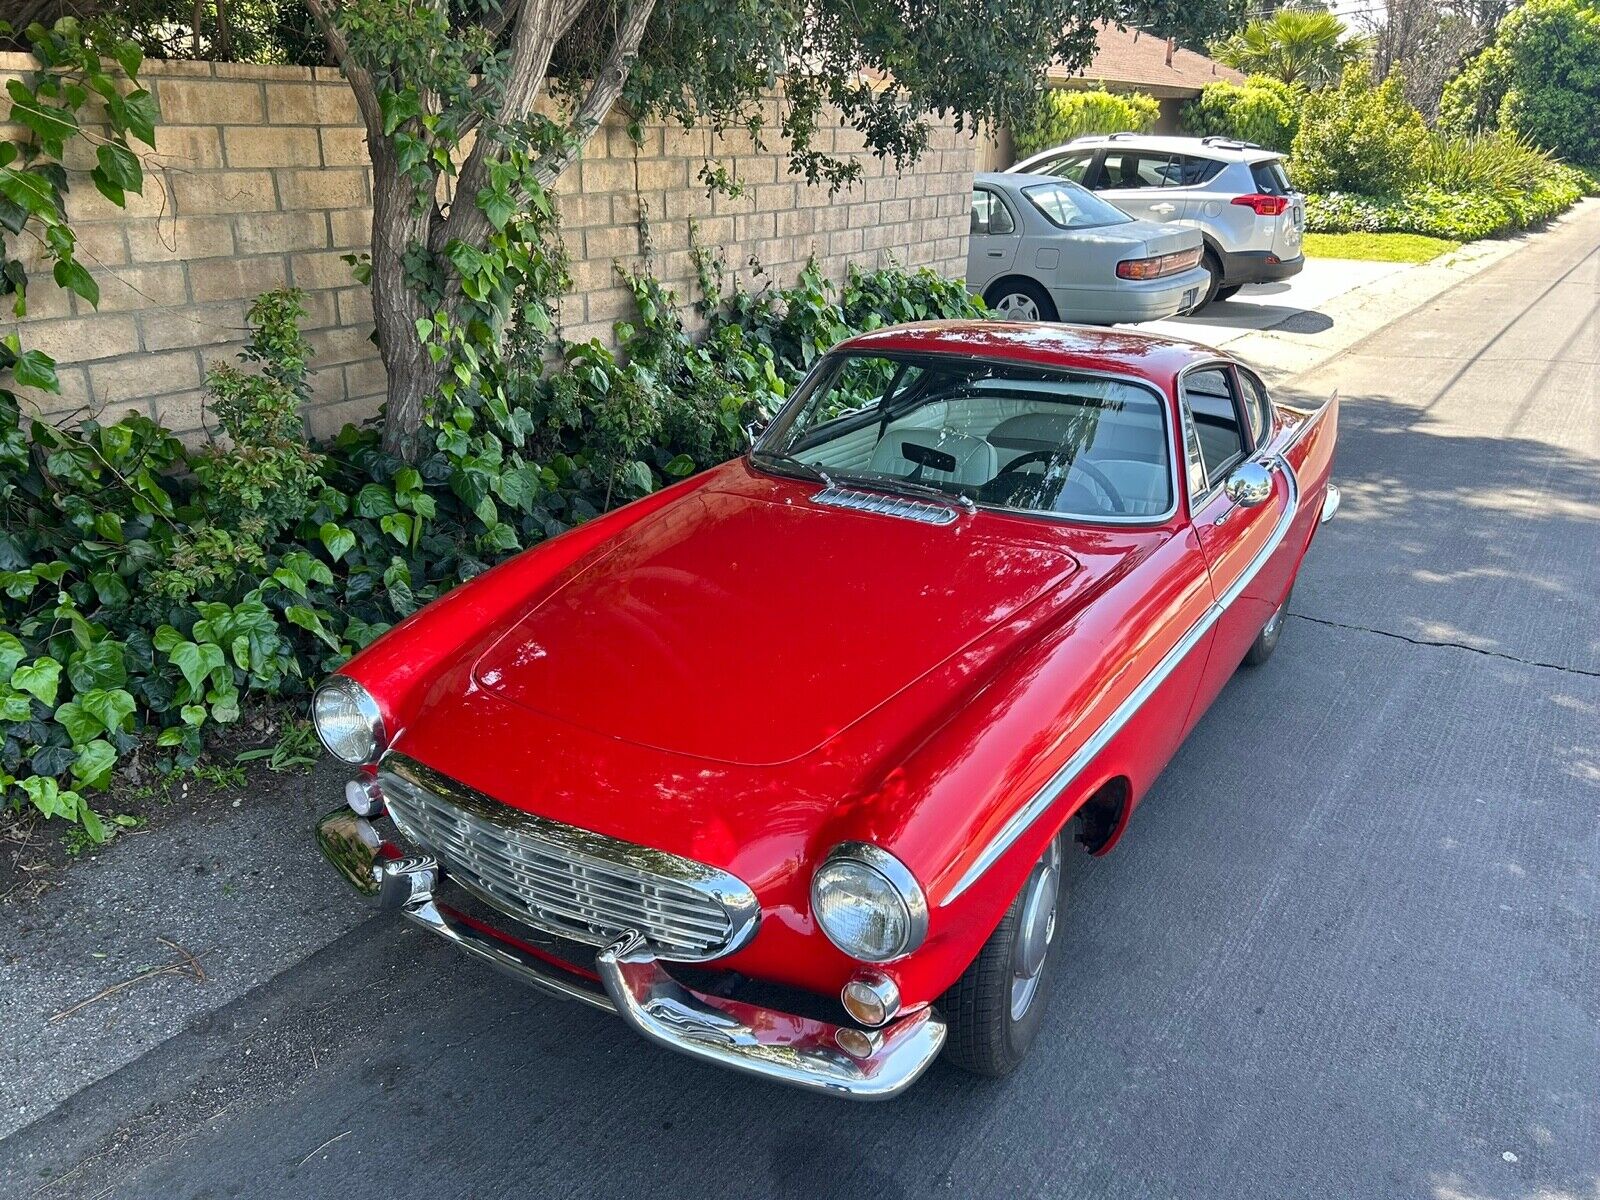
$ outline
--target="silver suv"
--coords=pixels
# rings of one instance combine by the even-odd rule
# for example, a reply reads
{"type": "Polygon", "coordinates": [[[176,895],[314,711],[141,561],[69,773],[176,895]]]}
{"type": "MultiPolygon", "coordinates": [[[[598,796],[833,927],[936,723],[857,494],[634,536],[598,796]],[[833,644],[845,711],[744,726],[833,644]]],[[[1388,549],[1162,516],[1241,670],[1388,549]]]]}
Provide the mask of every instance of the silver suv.
{"type": "Polygon", "coordinates": [[[1198,308],[1213,300],[1227,300],[1245,284],[1282,280],[1303,269],[1304,196],[1292,189],[1280,154],[1249,143],[1218,137],[1187,137],[1120,133],[1083,137],[1015,163],[1009,171],[1057,176],[1081,184],[1135,217],[1198,228],[1205,244],[1204,262],[1212,281],[1198,308]]]}

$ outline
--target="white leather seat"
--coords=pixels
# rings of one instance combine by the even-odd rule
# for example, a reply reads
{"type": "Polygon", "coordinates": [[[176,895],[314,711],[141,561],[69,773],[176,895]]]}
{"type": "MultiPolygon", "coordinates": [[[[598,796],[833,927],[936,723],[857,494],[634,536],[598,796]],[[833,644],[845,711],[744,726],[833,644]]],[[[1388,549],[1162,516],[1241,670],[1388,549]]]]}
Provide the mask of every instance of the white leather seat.
{"type": "Polygon", "coordinates": [[[1123,459],[1092,459],[1093,464],[1104,474],[1121,498],[1127,515],[1154,515],[1164,512],[1170,505],[1170,478],[1164,466],[1140,461],[1123,459]]]}
{"type": "Polygon", "coordinates": [[[955,469],[947,472],[924,466],[918,476],[920,480],[931,483],[949,483],[977,487],[989,482],[998,471],[996,448],[983,439],[940,428],[901,427],[888,430],[872,452],[869,464],[871,471],[906,478],[918,465],[904,455],[904,446],[909,443],[950,455],[955,459],[955,469]]]}

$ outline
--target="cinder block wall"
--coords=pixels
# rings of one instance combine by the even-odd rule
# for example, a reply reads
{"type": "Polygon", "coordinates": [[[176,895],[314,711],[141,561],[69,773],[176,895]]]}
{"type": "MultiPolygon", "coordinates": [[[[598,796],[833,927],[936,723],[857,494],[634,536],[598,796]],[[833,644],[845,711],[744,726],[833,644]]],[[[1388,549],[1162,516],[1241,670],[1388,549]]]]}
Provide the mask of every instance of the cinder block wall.
{"type": "MultiPolygon", "coordinates": [[[[47,418],[143,412],[188,435],[203,429],[204,368],[242,346],[248,301],[265,290],[290,284],[306,291],[316,390],[307,417],[319,435],[375,413],[386,383],[374,344],[369,293],[354,283],[344,256],[367,250],[370,241],[371,185],[362,130],[349,89],[336,69],[151,61],[141,76],[162,110],[155,152],[146,156],[147,188],[122,211],[103,200],[87,178],[94,148],[76,145],[68,207],[84,260],[102,287],[98,311],[37,275],[21,337],[58,360],[63,393],[28,397],[47,418]]],[[[822,146],[861,161],[863,180],[836,197],[786,175],[772,100],[766,151],[744,131],[721,137],[671,124],[649,126],[636,147],[616,119],[597,135],[584,159],[564,177],[557,191],[574,283],[560,310],[561,329],[570,339],[610,338],[612,323],[630,310],[613,265],[643,262],[642,211],[654,271],[686,300],[695,294],[689,223],[746,282],[787,284],[813,253],[829,276],[840,279],[849,265],[927,265],[958,278],[964,273],[970,187],[977,147],[972,139],[942,127],[918,166],[899,176],[846,128],[823,131],[822,146]],[[743,198],[709,197],[696,175],[711,156],[747,185],[743,198]],[[754,257],[766,274],[756,281],[747,263],[754,257]]],[[[0,78],[32,69],[27,56],[0,54],[0,78]]]]}

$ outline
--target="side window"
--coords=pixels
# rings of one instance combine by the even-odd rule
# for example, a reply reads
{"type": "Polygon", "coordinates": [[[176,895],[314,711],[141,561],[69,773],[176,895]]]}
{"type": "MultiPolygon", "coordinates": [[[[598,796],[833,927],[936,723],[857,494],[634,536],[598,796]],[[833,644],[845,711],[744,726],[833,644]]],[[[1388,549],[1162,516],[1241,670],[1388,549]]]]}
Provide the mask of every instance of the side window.
{"type": "Polygon", "coordinates": [[[1182,395],[1198,450],[1205,486],[1199,490],[1194,487],[1195,472],[1191,463],[1191,498],[1195,497],[1219,485],[1233,466],[1245,457],[1250,448],[1247,431],[1241,420],[1231,370],[1217,365],[1190,372],[1183,377],[1182,395]]]}
{"type": "Polygon", "coordinates": [[[1271,423],[1271,405],[1265,386],[1255,374],[1241,368],[1236,372],[1240,381],[1245,413],[1249,426],[1252,447],[1260,448],[1270,437],[1271,423]]]}
{"type": "Polygon", "coordinates": [[[997,194],[982,188],[973,190],[969,233],[973,235],[1012,234],[1015,230],[1015,224],[1009,212],[997,194]]]}
{"type": "Polygon", "coordinates": [[[1180,185],[1186,187],[1196,187],[1208,183],[1220,173],[1224,164],[1217,160],[1192,156],[1182,156],[1180,160],[1180,185]]]}
{"type": "Polygon", "coordinates": [[[1063,155],[1036,168],[1034,173],[1048,175],[1065,179],[1083,186],[1090,165],[1093,159],[1093,151],[1081,151],[1063,155]]]}
{"type": "Polygon", "coordinates": [[[1096,190],[1158,188],[1174,185],[1179,172],[1174,155],[1126,150],[1110,150],[1105,154],[1095,186],[1096,190]]]}

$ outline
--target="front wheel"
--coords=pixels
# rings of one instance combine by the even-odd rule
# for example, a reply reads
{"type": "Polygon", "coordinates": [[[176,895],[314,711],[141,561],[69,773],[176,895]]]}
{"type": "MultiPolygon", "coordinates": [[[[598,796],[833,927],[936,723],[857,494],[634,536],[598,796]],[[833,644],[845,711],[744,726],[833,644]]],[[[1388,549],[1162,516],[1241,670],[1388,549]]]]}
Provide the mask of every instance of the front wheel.
{"type": "Polygon", "coordinates": [[[1260,665],[1270,658],[1280,639],[1286,620],[1290,598],[1286,597],[1283,603],[1275,610],[1254,641],[1244,657],[1244,664],[1251,667],[1260,665]]]}
{"type": "Polygon", "coordinates": [[[1009,910],[973,962],[938,1004],[950,1027],[946,1053],[955,1065],[978,1074],[995,1077],[1007,1074],[1021,1062],[1040,1027],[1050,991],[1049,952],[1055,937],[1062,894],[1060,837],[1055,838],[1034,868],[1009,910]]]}
{"type": "Polygon", "coordinates": [[[1010,321],[1056,321],[1058,317],[1057,309],[1047,292],[1032,280],[1013,279],[995,286],[985,297],[986,302],[1000,319],[1010,321]]]}

